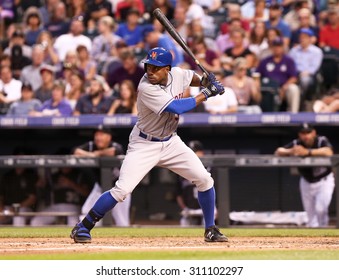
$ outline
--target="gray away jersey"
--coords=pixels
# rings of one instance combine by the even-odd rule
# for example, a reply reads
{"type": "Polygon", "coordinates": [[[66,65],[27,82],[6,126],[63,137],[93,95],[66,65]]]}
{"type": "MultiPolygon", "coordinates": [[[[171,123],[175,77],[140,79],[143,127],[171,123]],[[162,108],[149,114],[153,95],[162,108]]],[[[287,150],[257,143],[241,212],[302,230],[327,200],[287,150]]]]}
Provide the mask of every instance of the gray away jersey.
{"type": "Polygon", "coordinates": [[[189,86],[193,78],[194,72],[190,70],[185,70],[174,66],[168,74],[168,83],[166,86],[158,85],[153,85],[148,81],[147,74],[144,75],[139,84],[138,89],[137,101],[138,119],[136,126],[143,132],[158,138],[160,138],[168,136],[175,132],[177,128],[179,120],[179,116],[175,114],[167,112],[163,112],[166,107],[175,99],[183,98],[184,92],[189,86]]]}

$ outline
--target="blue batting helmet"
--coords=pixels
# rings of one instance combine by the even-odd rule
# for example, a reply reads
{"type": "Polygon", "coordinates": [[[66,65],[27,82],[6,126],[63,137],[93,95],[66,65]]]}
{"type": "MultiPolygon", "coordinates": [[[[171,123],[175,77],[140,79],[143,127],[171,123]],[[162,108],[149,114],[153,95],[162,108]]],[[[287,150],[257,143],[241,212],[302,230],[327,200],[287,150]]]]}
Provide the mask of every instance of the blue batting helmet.
{"type": "Polygon", "coordinates": [[[162,67],[167,66],[171,66],[172,62],[172,54],[167,50],[163,48],[157,47],[152,49],[148,52],[147,57],[144,61],[145,65],[148,64],[162,67]]]}

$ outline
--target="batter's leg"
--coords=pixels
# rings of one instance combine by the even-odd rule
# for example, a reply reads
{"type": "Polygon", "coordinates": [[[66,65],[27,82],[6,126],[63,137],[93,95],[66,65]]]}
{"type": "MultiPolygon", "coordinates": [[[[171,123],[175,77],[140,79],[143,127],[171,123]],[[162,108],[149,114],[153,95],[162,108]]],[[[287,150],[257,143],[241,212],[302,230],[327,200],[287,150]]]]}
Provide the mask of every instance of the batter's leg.
{"type": "Polygon", "coordinates": [[[82,243],[87,243],[91,242],[91,238],[90,231],[95,225],[108,211],[112,210],[117,203],[124,201],[126,197],[130,194],[137,185],[143,178],[158,162],[160,158],[160,152],[162,148],[161,142],[150,142],[140,137],[129,144],[127,153],[120,170],[120,175],[118,180],[115,185],[111,190],[107,191],[101,195],[92,208],[82,221],[75,226],[72,231],[70,236],[75,242],[82,243]]]}
{"type": "Polygon", "coordinates": [[[165,147],[162,153],[161,160],[158,165],[167,168],[186,179],[194,183],[198,189],[198,200],[202,210],[205,222],[205,241],[210,242],[224,242],[228,240],[215,226],[214,216],[215,204],[215,196],[214,181],[210,174],[203,165],[201,161],[195,153],[181,140],[179,136],[175,136],[165,147]]]}
{"type": "Polygon", "coordinates": [[[122,227],[126,227],[130,226],[130,211],[131,199],[131,195],[128,195],[124,201],[120,203],[117,204],[112,210],[112,217],[113,217],[115,221],[115,225],[118,226],[122,227]]]}

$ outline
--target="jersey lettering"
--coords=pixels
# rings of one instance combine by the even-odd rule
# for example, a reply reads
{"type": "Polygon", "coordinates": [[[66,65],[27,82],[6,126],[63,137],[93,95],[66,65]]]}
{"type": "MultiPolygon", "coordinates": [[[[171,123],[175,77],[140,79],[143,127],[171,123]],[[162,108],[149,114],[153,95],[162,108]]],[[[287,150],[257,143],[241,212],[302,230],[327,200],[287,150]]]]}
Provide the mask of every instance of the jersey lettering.
{"type": "Polygon", "coordinates": [[[175,99],[178,100],[176,99],[180,99],[184,98],[184,93],[180,93],[173,98],[175,99]]]}

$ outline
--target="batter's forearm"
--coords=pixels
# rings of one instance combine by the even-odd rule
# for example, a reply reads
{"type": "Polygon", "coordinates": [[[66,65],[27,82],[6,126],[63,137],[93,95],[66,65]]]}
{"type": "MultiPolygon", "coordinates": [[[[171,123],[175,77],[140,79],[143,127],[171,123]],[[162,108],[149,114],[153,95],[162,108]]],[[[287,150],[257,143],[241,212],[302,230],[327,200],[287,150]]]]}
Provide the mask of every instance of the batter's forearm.
{"type": "Polygon", "coordinates": [[[195,108],[197,104],[195,98],[191,97],[188,98],[178,99],[173,100],[165,109],[164,111],[180,115],[181,114],[191,110],[195,108]]]}
{"type": "Polygon", "coordinates": [[[205,100],[206,102],[206,96],[202,93],[198,94],[195,98],[196,102],[196,106],[197,106],[204,102],[205,100]]]}
{"type": "Polygon", "coordinates": [[[194,74],[192,78],[192,82],[191,80],[190,86],[195,87],[200,87],[201,85],[201,81],[202,77],[195,73],[194,74]]]}

